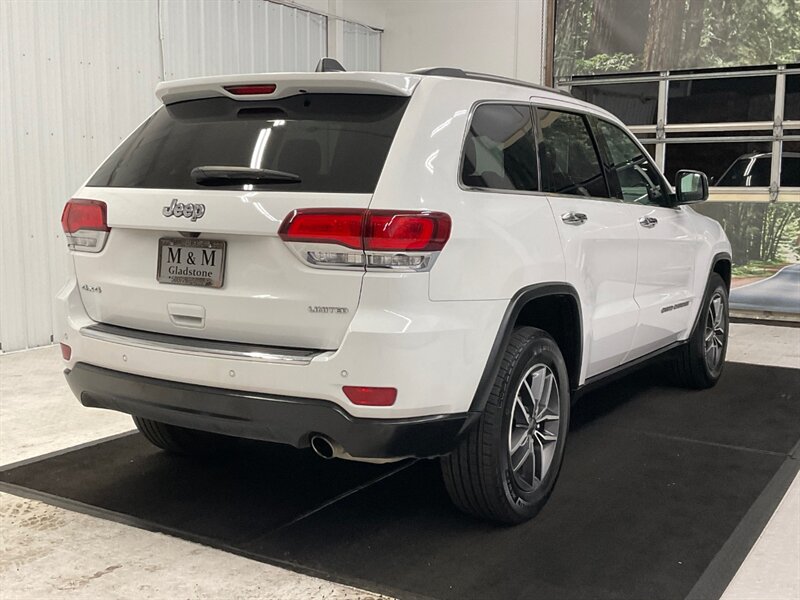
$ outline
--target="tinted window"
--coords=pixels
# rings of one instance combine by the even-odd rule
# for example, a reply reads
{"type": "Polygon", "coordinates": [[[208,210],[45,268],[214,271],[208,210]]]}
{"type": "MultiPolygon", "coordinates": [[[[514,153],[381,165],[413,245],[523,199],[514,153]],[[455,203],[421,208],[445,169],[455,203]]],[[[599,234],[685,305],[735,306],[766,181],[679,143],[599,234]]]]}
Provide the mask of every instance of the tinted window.
{"type": "Polygon", "coordinates": [[[91,186],[154,188],[203,188],[189,176],[193,168],[200,166],[228,166],[260,168],[286,171],[300,175],[300,183],[266,183],[224,186],[228,189],[284,190],[289,191],[370,193],[374,190],[408,98],[391,96],[344,94],[305,94],[272,101],[237,101],[226,98],[213,98],[179,103],[163,107],[130,137],[106,162],[89,182],[91,186]]]}
{"type": "Polygon", "coordinates": [[[771,175],[771,154],[762,154],[743,157],[736,160],[720,178],[716,185],[720,186],[743,187],[769,187],[771,175]]]}
{"type": "Polygon", "coordinates": [[[470,187],[532,191],[537,190],[537,168],[531,111],[528,105],[483,104],[475,110],[465,143],[462,166],[462,183],[470,187]]]}
{"type": "MultiPolygon", "coordinates": [[[[681,169],[688,169],[699,170],[705,173],[709,178],[711,185],[721,185],[721,178],[732,165],[743,159],[747,159],[756,154],[765,154],[771,152],[771,142],[726,142],[704,143],[696,143],[678,143],[666,145],[664,174],[669,182],[674,182],[677,171],[681,169]]],[[[727,183],[724,185],[741,185],[727,183]]]]}
{"type": "Polygon", "coordinates": [[[773,119],[776,80],[774,76],[757,76],[753,77],[719,78],[670,81],[669,86],[667,113],[669,123],[736,122],[743,121],[769,121],[773,119]]]}
{"type": "Polygon", "coordinates": [[[783,142],[783,159],[781,162],[781,185],[785,185],[791,187],[800,187],[800,153],[796,152],[789,154],[786,148],[789,142],[783,142]]]}
{"type": "Polygon", "coordinates": [[[658,87],[658,82],[637,82],[635,83],[603,84],[572,86],[571,93],[575,97],[603,107],[629,125],[639,125],[656,124],[658,87]]]}
{"type": "Polygon", "coordinates": [[[575,114],[543,109],[537,109],[541,137],[539,147],[543,189],[550,192],[562,194],[601,197],[609,197],[607,187],[593,141],[591,137],[585,117],[575,114]]]}
{"type": "Polygon", "coordinates": [[[660,176],[654,166],[639,148],[626,133],[616,126],[604,121],[598,121],[598,130],[604,141],[609,157],[609,169],[614,173],[618,180],[621,192],[621,197],[624,201],[645,204],[664,204],[666,199],[660,176]]]}

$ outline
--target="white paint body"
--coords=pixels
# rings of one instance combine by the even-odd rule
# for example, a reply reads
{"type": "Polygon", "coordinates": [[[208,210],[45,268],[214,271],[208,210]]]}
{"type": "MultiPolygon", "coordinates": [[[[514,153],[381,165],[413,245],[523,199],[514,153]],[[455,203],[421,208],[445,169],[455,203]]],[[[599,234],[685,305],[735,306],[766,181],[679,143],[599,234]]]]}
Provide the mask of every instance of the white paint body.
{"type": "Polygon", "coordinates": [[[461,152],[472,109],[483,101],[511,101],[584,112],[623,126],[616,118],[595,106],[557,94],[514,85],[456,78],[376,73],[331,73],[218,77],[161,84],[157,94],[166,101],[224,94],[222,84],[270,81],[285,89],[397,94],[411,97],[373,195],[202,190],[153,190],[83,187],[73,197],[101,200],[107,204],[110,235],[102,253],[71,252],[76,274],[58,295],[62,327],[61,340],[73,348],[68,367],[80,362],[148,377],[215,387],[331,401],[355,417],[396,418],[466,412],[469,408],[512,296],[525,287],[544,282],[570,284],[578,294],[582,318],[583,351],[578,383],[689,336],[701,302],[714,255],[731,250],[720,225],[686,207],[668,208],[629,205],[614,199],[601,200],[531,193],[476,191],[459,186],[461,152]],[[300,261],[277,234],[280,223],[294,208],[337,207],[443,211],[452,217],[452,235],[429,272],[407,273],[313,269],[300,261]],[[203,357],[86,338],[79,330],[97,322],[183,337],[323,350],[306,365],[280,364],[237,358],[203,357]],[[158,239],[183,231],[228,241],[226,280],[221,290],[158,284],[155,277],[158,239]],[[344,396],[342,385],[396,387],[397,402],[391,407],[356,406],[344,396]],[[165,218],[161,210],[177,197],[182,202],[201,202],[207,206],[203,220],[165,218]],[[202,308],[203,326],[182,324],[172,313],[171,304],[202,308]],[[589,222],[579,227],[565,225],[558,216],[569,211],[586,213],[589,222]],[[660,224],[651,230],[636,224],[644,212],[656,215],[660,224]],[[307,307],[317,305],[345,307],[347,313],[311,313],[307,307]],[[687,301],[687,307],[662,314],[661,308],[687,301]]]}

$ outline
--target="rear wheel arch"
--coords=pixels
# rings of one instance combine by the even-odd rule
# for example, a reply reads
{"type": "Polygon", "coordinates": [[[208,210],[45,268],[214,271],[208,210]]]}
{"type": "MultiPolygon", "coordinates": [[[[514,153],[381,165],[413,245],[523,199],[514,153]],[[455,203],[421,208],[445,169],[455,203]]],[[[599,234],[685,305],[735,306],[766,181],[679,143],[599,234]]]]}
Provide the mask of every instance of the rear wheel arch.
{"type": "Polygon", "coordinates": [[[504,351],[515,329],[524,326],[536,327],[548,333],[557,343],[566,363],[571,389],[577,389],[582,365],[583,347],[582,339],[583,331],[579,297],[576,289],[567,283],[553,282],[533,285],[519,290],[510,301],[492,346],[491,351],[470,407],[470,412],[481,412],[485,406],[494,380],[499,370],[504,351]]]}

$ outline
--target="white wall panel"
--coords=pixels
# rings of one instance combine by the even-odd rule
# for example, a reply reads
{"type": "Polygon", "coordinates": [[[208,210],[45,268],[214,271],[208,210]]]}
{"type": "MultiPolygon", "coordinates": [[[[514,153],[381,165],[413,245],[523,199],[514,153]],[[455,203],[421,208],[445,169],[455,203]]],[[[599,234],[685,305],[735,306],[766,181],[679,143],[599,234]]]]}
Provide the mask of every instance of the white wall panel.
{"type": "Polygon", "coordinates": [[[350,22],[343,22],[343,66],[349,71],[379,71],[381,67],[380,61],[381,51],[381,32],[362,25],[350,22]]]}
{"type": "Polygon", "coordinates": [[[67,1],[0,0],[0,225],[0,352],[48,344],[53,331],[52,299],[67,278],[68,257],[59,222],[62,205],[118,143],[157,106],[153,90],[165,72],[168,78],[243,72],[311,70],[326,52],[326,17],[258,0],[151,0],[73,0],[67,1]],[[159,11],[162,23],[164,69],[159,41],[159,11]]]}

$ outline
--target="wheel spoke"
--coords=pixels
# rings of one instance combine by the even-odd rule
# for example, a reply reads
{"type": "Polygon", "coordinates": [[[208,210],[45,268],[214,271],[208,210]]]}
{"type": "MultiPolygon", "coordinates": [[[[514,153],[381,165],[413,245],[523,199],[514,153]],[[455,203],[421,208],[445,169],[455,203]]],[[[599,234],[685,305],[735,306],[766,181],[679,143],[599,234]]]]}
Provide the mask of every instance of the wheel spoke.
{"type": "Polygon", "coordinates": [[[537,482],[541,480],[543,476],[542,469],[543,464],[542,463],[543,456],[542,455],[543,448],[540,441],[538,442],[540,447],[539,452],[536,452],[535,445],[538,441],[531,437],[531,451],[533,460],[532,465],[532,476],[531,485],[535,486],[537,482]]]}
{"type": "Polygon", "coordinates": [[[540,420],[540,416],[544,414],[549,408],[554,386],[554,376],[547,372],[544,377],[543,389],[534,418],[538,421],[540,420]]]}
{"type": "Polygon", "coordinates": [[[526,435],[525,437],[529,442],[524,452],[516,465],[512,465],[513,472],[517,472],[523,466],[525,462],[532,453],[532,445],[530,442],[530,437],[526,435]]]}
{"type": "Polygon", "coordinates": [[[544,442],[555,442],[557,439],[557,435],[548,432],[543,430],[539,430],[535,432],[535,436],[540,442],[543,446],[544,442]]]}
{"type": "Polygon", "coordinates": [[[535,411],[536,403],[536,399],[533,391],[526,377],[523,380],[523,386],[525,389],[530,400],[531,410],[531,416],[535,411]]]}
{"type": "Polygon", "coordinates": [[[538,417],[537,416],[537,421],[539,422],[552,421],[558,421],[560,417],[556,414],[545,414],[538,417]]]}
{"type": "Polygon", "coordinates": [[[713,323],[715,327],[719,326],[722,320],[722,299],[720,295],[716,295],[712,300],[711,306],[713,315],[713,323]]]}
{"type": "Polygon", "coordinates": [[[520,410],[524,418],[527,425],[530,425],[531,421],[531,417],[528,412],[519,396],[516,396],[515,403],[520,410]]]}
{"type": "Polygon", "coordinates": [[[520,435],[518,440],[513,445],[510,449],[512,455],[520,449],[526,442],[529,437],[527,429],[525,429],[520,435]]]}

